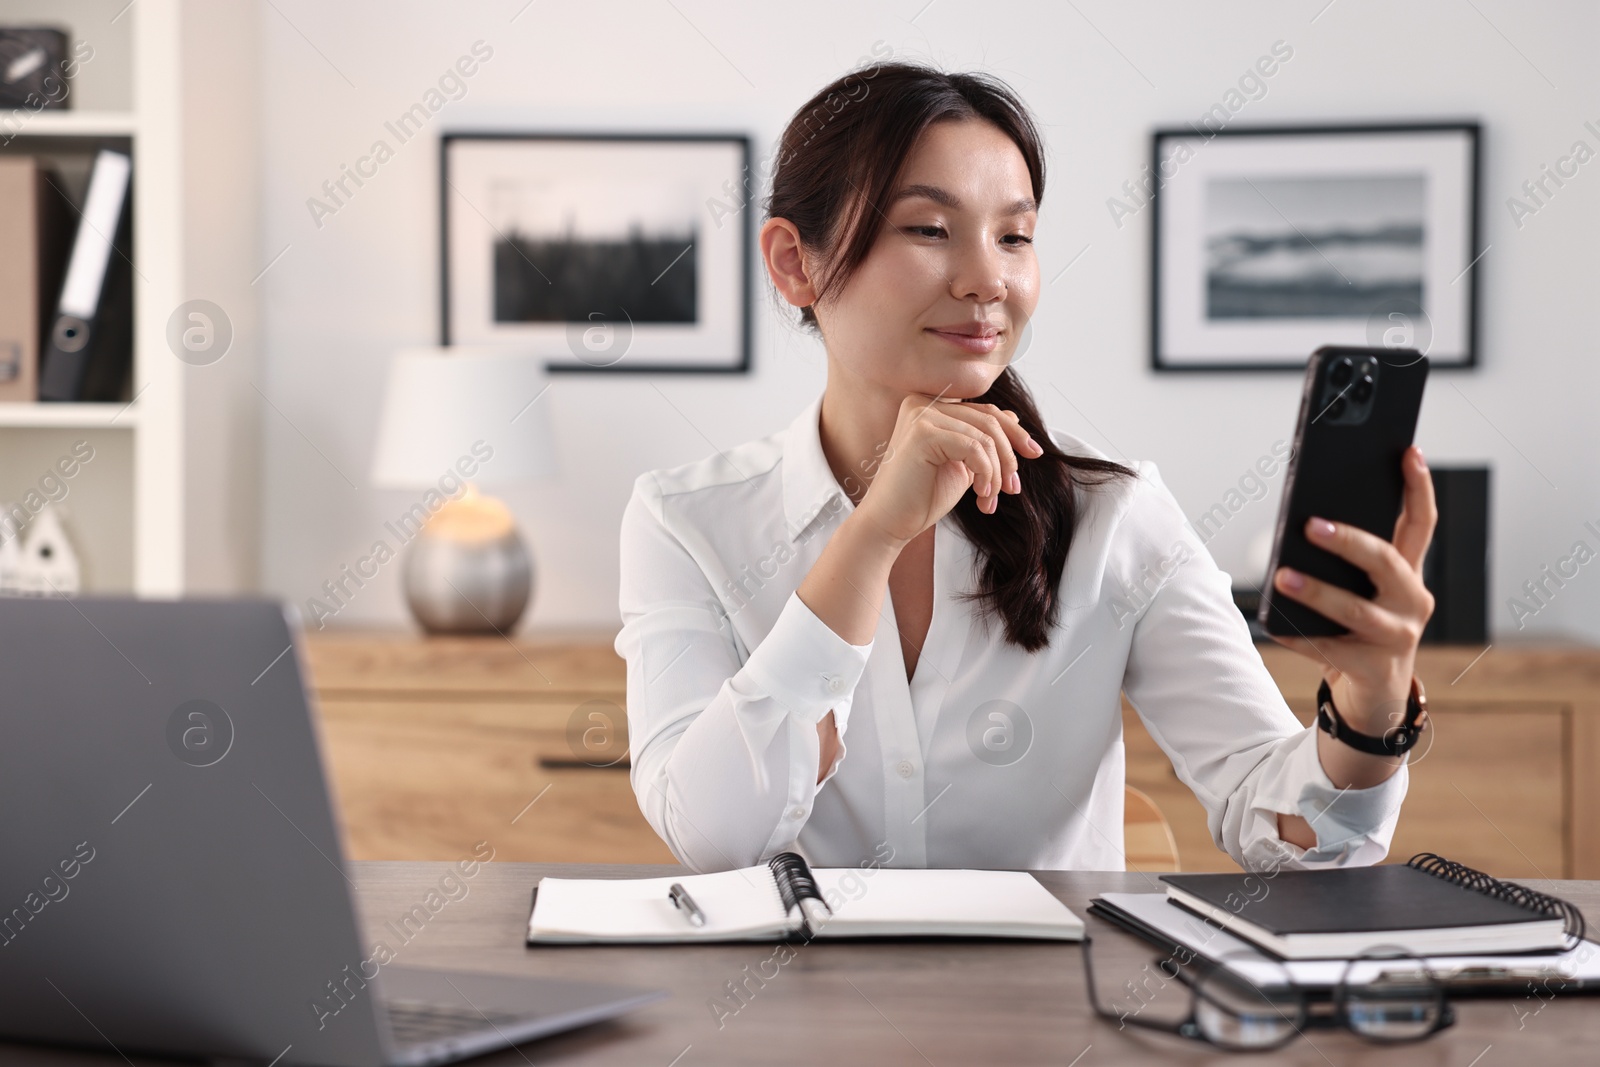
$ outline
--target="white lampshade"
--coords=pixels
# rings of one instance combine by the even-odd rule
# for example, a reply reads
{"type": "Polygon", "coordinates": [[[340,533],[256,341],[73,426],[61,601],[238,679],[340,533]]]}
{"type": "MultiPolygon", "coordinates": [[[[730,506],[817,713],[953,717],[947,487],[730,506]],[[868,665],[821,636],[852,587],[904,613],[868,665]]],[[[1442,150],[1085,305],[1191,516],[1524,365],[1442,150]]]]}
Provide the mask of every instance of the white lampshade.
{"type": "Polygon", "coordinates": [[[412,488],[433,485],[464,457],[480,461],[470,480],[488,485],[533,481],[555,475],[554,437],[550,425],[549,397],[539,397],[550,381],[533,353],[492,349],[426,347],[399,351],[390,364],[371,473],[373,483],[381,487],[412,488]],[[492,450],[492,457],[483,462],[484,446],[492,450]]]}

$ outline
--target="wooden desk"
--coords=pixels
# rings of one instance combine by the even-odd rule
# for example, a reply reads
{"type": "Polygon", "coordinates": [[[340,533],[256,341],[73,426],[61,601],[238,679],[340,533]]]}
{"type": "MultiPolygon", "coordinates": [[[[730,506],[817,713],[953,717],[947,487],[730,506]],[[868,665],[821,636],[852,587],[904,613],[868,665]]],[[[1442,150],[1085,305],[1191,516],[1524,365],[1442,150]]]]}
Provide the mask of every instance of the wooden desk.
{"type": "MultiPolygon", "coordinates": [[[[622,982],[670,991],[671,996],[619,1020],[485,1059],[486,1066],[571,1063],[695,1067],[706,1064],[791,1064],[801,1067],[840,1064],[1041,1064],[1104,1067],[1119,1064],[1219,1063],[1224,1057],[1206,1044],[1119,1027],[1094,1015],[1086,999],[1080,944],[1068,943],[936,940],[795,946],[788,963],[770,963],[774,944],[750,943],[696,946],[523,947],[530,888],[545,874],[575,877],[639,877],[679,873],[681,868],[492,863],[474,880],[470,893],[401,953],[404,962],[622,982]],[[750,975],[743,1000],[728,1000],[728,985],[750,975]],[[713,1000],[739,1009],[731,1015],[712,1012],[713,1000]]],[[[1418,1047],[1379,1049],[1349,1034],[1317,1031],[1254,1063],[1282,1064],[1470,1064],[1492,1043],[1493,1064],[1593,1064],[1593,1040],[1600,1031],[1600,996],[1570,995],[1544,1005],[1531,997],[1455,1001],[1457,1023],[1418,1047]]],[[[1039,880],[1089,924],[1102,999],[1158,956],[1156,949],[1086,913],[1089,899],[1104,891],[1149,891],[1151,879],[1132,873],[1044,872],[1039,880]]],[[[383,937],[383,922],[411,909],[445,868],[424,862],[355,864],[367,932],[383,937]]],[[[1563,895],[1600,920],[1600,882],[1539,882],[1534,887],[1563,895]]]]}
{"type": "MultiPolygon", "coordinates": [[[[1094,1016],[1086,1000],[1080,944],[1068,943],[939,940],[797,945],[787,963],[770,963],[777,945],[756,943],[695,946],[525,947],[522,942],[531,890],[541,875],[614,877],[674,874],[678,868],[493,863],[468,882],[469,894],[449,904],[396,955],[400,963],[621,982],[670,991],[670,997],[617,1020],[471,1061],[489,1067],[564,1064],[693,1067],[710,1064],[832,1065],[837,1064],[1040,1064],[1109,1067],[1120,1064],[1264,1063],[1325,1067],[1329,1064],[1529,1065],[1592,1064],[1600,1020],[1600,996],[1559,995],[1543,1006],[1532,996],[1454,1001],[1458,1022],[1424,1043],[1384,1050],[1345,1033],[1316,1030],[1266,1057],[1230,1059],[1205,1044],[1119,1026],[1094,1016]],[[753,973],[742,1000],[728,1000],[728,985],[753,973]],[[719,1017],[707,1004],[720,1001],[731,1007],[719,1017]]],[[[1139,874],[1047,872],[1039,880],[1089,924],[1102,1000],[1158,957],[1155,949],[1087,914],[1087,901],[1100,892],[1151,888],[1139,874]]],[[[440,862],[352,863],[368,941],[393,938],[383,925],[418,904],[448,868],[440,862]]],[[[56,1067],[100,1067],[124,1063],[116,1055],[0,1047],[0,1063],[56,1067]]],[[[1536,887],[1566,896],[1600,919],[1600,882],[1539,882],[1536,887]]],[[[158,1062],[140,1055],[140,1067],[158,1062]]]]}
{"type": "MultiPolygon", "coordinates": [[[[330,631],[309,636],[307,650],[325,743],[354,859],[451,859],[484,837],[495,841],[506,859],[563,862],[672,862],[671,855],[640,815],[625,770],[548,766],[546,757],[603,764],[627,752],[625,664],[614,654],[610,632],[569,633],[525,638],[424,638],[412,635],[330,631]]],[[[1417,664],[1433,711],[1432,747],[1413,756],[1412,783],[1390,856],[1402,860],[1419,851],[1435,851],[1504,878],[1600,876],[1600,648],[1496,645],[1485,654],[1478,647],[1426,646],[1417,664]]],[[[1203,810],[1132,711],[1124,708],[1128,782],[1152,796],[1172,824],[1185,871],[1238,869],[1210,840],[1203,810]]],[[[1275,645],[1262,645],[1259,651],[1293,711],[1309,723],[1319,676],[1315,663],[1275,645]]]]}

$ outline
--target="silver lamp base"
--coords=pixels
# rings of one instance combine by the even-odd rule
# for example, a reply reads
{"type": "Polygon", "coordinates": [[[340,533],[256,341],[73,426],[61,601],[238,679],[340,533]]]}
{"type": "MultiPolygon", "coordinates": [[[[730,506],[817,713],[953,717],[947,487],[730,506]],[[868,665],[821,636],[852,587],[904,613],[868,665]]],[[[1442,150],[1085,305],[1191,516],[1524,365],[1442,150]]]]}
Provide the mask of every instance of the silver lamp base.
{"type": "Polygon", "coordinates": [[[488,540],[458,540],[425,528],[408,548],[404,565],[404,592],[411,611],[425,631],[438,634],[508,633],[515,627],[531,599],[535,580],[533,560],[521,535],[513,526],[504,535],[488,540]]]}

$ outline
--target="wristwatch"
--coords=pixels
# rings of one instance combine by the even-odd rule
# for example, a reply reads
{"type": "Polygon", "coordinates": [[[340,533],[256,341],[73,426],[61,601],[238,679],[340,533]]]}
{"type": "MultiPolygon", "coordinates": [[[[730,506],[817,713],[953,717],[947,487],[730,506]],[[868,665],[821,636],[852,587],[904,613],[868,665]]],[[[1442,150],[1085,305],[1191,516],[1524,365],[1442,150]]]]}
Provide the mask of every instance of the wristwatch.
{"type": "Polygon", "coordinates": [[[1319,729],[1363,753],[1387,756],[1403,755],[1411,750],[1428,724],[1425,695],[1419,679],[1413,675],[1404,718],[1401,723],[1386,730],[1382,736],[1374,736],[1358,732],[1349,727],[1339,714],[1333,703],[1331,690],[1326,679],[1322,679],[1317,696],[1317,721],[1319,729]]]}

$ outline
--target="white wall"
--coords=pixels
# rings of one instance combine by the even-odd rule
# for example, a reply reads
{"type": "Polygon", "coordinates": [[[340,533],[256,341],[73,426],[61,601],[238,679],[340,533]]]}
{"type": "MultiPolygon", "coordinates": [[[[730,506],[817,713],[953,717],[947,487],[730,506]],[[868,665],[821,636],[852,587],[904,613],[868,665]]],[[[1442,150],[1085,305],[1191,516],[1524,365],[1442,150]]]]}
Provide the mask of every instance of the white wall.
{"type": "MultiPolygon", "coordinates": [[[[1494,468],[1492,625],[1500,637],[1566,634],[1600,641],[1600,564],[1591,564],[1519,632],[1506,600],[1581,537],[1600,547],[1582,522],[1599,519],[1594,289],[1600,162],[1592,163],[1537,215],[1513,226],[1505,199],[1587,133],[1583,120],[1600,118],[1593,53],[1600,17],[1592,3],[1318,0],[1205,3],[962,3],[952,0],[782,5],[709,0],[434,4],[279,0],[260,9],[262,259],[289,249],[259,282],[263,336],[263,586],[300,604],[382,534],[381,523],[410,503],[405,493],[372,490],[366,480],[386,356],[398,346],[433,342],[437,331],[437,130],[505,122],[531,129],[746,130],[763,159],[788,117],[811,93],[885,41],[897,54],[1005,77],[1033,107],[1048,139],[1050,173],[1037,244],[1046,280],[1089,251],[1045,290],[1024,370],[1049,421],[1118,454],[1154,460],[1191,517],[1212,505],[1293,425],[1299,378],[1283,374],[1153,375],[1147,368],[1148,214],[1115,227],[1105,203],[1147,160],[1149,129],[1198,117],[1280,38],[1295,54],[1234,121],[1245,124],[1478,117],[1486,127],[1480,369],[1434,375],[1418,438],[1433,464],[1488,462],[1494,468]],[[305,203],[479,38],[495,49],[462,99],[440,111],[428,141],[413,140],[318,230],[305,203]]],[[[560,480],[504,494],[531,536],[544,570],[529,627],[616,626],[616,526],[636,473],[689,460],[781,427],[824,385],[819,345],[779,321],[761,278],[756,305],[755,372],[749,376],[559,377],[546,398],[562,443],[560,480]]],[[[390,566],[337,617],[338,624],[405,625],[397,567],[390,566]]],[[[1274,519],[1275,492],[1241,511],[1210,544],[1221,565],[1241,574],[1245,540],[1274,519]]]]}

